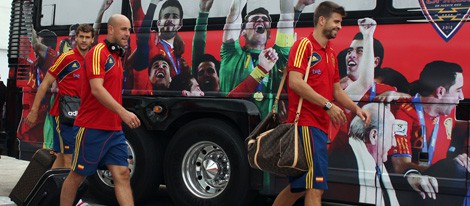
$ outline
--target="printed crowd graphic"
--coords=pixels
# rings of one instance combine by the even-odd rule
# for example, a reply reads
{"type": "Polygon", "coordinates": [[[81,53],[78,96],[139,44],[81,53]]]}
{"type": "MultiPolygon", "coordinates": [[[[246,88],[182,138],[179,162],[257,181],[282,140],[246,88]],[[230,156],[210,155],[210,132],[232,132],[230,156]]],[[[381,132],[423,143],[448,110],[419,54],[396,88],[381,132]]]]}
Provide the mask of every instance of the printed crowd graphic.
{"type": "MultiPolygon", "coordinates": [[[[349,111],[345,111],[348,118],[347,123],[340,126],[330,125],[329,168],[344,175],[328,178],[329,189],[325,194],[326,198],[377,205],[469,205],[467,179],[470,167],[459,163],[467,161],[468,135],[469,122],[458,118],[457,108],[470,92],[465,80],[470,78],[470,63],[468,59],[470,28],[463,26],[469,15],[470,0],[416,0],[414,11],[420,6],[423,14],[417,22],[409,23],[405,21],[381,24],[377,19],[362,17],[353,20],[348,19],[331,43],[337,55],[336,62],[341,86],[358,105],[372,114],[371,127],[365,128],[361,120],[349,111]]],[[[290,49],[296,40],[313,34],[313,11],[321,1],[304,0],[130,0],[116,11],[130,11],[128,16],[132,21],[132,33],[123,59],[124,71],[123,95],[182,98],[221,98],[242,99],[252,102],[258,107],[261,119],[270,111],[284,69],[287,64],[290,49]],[[268,56],[275,53],[278,57],[272,62],[268,56]]],[[[75,23],[92,23],[86,22],[73,22],[68,36],[57,36],[53,26],[38,32],[36,38],[21,43],[34,48],[28,60],[31,64],[31,77],[23,90],[23,104],[32,104],[37,89],[56,56],[75,46],[75,23]]],[[[49,138],[52,119],[46,113],[50,108],[50,94],[42,102],[37,124],[30,126],[21,121],[17,133],[21,149],[33,149],[49,138]]],[[[97,23],[105,22],[100,18],[119,1],[83,0],[81,11],[93,11],[103,5],[98,13],[88,14],[98,19],[97,23]]],[[[77,8],[61,1],[56,1],[61,9],[56,18],[69,19],[59,13],[73,14],[77,8]]],[[[354,6],[358,1],[338,0],[346,9],[354,6]]],[[[286,115],[287,102],[281,102],[278,114],[286,115]]],[[[29,114],[29,107],[23,107],[23,118],[29,114]]],[[[318,55],[315,61],[325,61],[329,59],[318,55]]],[[[100,35],[96,40],[102,43],[106,35],[100,35]]],[[[323,76],[314,65],[311,71],[323,76]]],[[[44,5],[53,0],[43,0],[44,5]]]]}

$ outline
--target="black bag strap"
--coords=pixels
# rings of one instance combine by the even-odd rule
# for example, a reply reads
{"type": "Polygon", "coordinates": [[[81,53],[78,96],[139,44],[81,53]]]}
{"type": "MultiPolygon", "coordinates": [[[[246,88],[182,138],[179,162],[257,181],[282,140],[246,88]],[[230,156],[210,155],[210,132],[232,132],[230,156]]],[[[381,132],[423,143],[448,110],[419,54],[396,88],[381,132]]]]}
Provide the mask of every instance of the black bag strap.
{"type": "MultiPolygon", "coordinates": [[[[279,85],[279,86],[275,100],[274,105],[273,103],[272,111],[273,113],[277,113],[277,109],[281,93],[287,77],[287,69],[285,68],[283,72],[283,76],[279,85]]],[[[300,97],[297,110],[296,113],[296,117],[294,121],[297,127],[298,118],[299,118],[303,100],[303,97],[300,97]]],[[[312,55],[310,55],[307,68],[306,69],[306,73],[304,77],[304,81],[307,82],[311,65],[312,57],[312,55]]],[[[304,37],[304,39],[307,39],[312,49],[312,54],[313,52],[313,46],[312,46],[310,41],[308,38],[304,37]]]]}

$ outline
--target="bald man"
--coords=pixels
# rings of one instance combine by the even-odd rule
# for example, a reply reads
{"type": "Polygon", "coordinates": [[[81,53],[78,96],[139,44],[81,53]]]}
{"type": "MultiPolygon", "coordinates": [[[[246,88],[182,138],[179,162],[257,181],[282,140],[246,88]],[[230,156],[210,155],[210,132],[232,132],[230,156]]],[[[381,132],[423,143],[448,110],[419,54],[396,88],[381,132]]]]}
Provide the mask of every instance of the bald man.
{"type": "Polygon", "coordinates": [[[140,127],[140,121],[136,115],[122,107],[122,93],[123,71],[121,59],[127,46],[131,28],[129,19],[125,16],[118,14],[113,14],[108,21],[108,33],[106,39],[92,48],[85,57],[85,63],[84,82],[81,94],[81,105],[74,126],[78,132],[76,136],[76,149],[72,161],[71,171],[63,185],[60,199],[62,206],[71,206],[75,199],[76,193],[80,185],[86,177],[95,173],[97,169],[106,166],[113,176],[116,197],[119,205],[134,205],[130,182],[130,175],[128,167],[128,161],[127,146],[121,125],[122,121],[132,129],[140,127]]]}

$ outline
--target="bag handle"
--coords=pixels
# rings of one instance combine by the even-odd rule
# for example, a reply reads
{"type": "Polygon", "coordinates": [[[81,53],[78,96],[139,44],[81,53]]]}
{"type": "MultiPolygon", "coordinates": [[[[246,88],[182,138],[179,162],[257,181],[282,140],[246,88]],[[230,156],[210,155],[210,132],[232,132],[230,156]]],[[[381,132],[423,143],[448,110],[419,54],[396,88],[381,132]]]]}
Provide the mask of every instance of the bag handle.
{"type": "MultiPolygon", "coordinates": [[[[287,69],[284,69],[283,74],[283,76],[279,85],[279,86],[275,100],[274,105],[273,103],[272,111],[273,113],[277,113],[277,108],[282,90],[285,83],[285,81],[287,77],[287,69]]],[[[296,112],[296,116],[294,122],[296,125],[297,126],[298,121],[300,114],[303,101],[303,97],[300,97],[297,110],[296,112]]],[[[304,82],[307,82],[311,65],[312,57],[312,55],[310,55],[307,68],[306,69],[306,73],[304,77],[304,82]]],[[[306,38],[304,38],[308,40],[311,47],[313,50],[313,46],[311,44],[310,40],[309,40],[306,38]]]]}

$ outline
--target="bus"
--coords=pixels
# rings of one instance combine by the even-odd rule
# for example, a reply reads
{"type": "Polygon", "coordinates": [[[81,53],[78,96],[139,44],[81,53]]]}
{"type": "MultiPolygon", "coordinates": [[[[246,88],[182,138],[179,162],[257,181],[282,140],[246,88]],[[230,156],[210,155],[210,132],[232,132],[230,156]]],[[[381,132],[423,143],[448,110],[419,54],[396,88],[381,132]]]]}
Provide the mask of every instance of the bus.
{"type": "MultiPolygon", "coordinates": [[[[8,155],[28,160],[39,147],[50,147],[51,129],[48,111],[55,92],[53,88],[42,101],[39,120],[36,125],[28,126],[23,121],[30,109],[38,86],[56,56],[73,48],[76,24],[93,24],[99,35],[94,37],[100,42],[106,37],[107,19],[113,14],[120,13],[131,19],[132,31],[123,59],[124,71],[123,106],[137,115],[143,124],[138,129],[123,128],[127,139],[131,180],[135,200],[138,204],[153,196],[161,184],[166,185],[169,195],[177,205],[249,205],[257,195],[275,196],[288,184],[288,179],[251,168],[247,160],[245,139],[271,109],[288,57],[290,48],[296,40],[310,35],[313,30],[313,12],[323,0],[124,0],[13,0],[12,5],[8,51],[9,76],[7,82],[6,120],[5,127],[7,138],[5,145],[8,155]],[[267,65],[264,52],[275,50],[280,59],[267,65]]],[[[331,0],[345,8],[347,13],[337,37],[330,41],[337,55],[338,74],[342,86],[356,103],[369,111],[374,120],[370,128],[363,128],[348,110],[348,123],[341,126],[330,125],[328,150],[329,158],[328,190],[323,195],[324,200],[353,204],[393,205],[429,204],[468,205],[468,170],[469,102],[466,96],[470,89],[464,82],[469,78],[470,62],[468,58],[470,29],[467,24],[470,0],[365,0],[359,1],[331,0]]],[[[108,170],[100,170],[94,175],[89,177],[90,193],[104,204],[116,204],[112,175],[108,170]]],[[[277,111],[286,117],[287,96],[284,92],[277,111]]]]}

